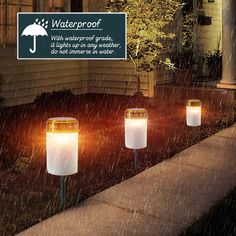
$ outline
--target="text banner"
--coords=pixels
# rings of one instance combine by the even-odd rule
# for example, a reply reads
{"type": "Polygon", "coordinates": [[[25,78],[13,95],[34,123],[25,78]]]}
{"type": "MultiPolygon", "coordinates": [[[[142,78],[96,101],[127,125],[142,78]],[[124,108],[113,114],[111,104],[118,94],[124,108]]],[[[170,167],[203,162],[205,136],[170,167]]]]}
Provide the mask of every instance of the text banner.
{"type": "Polygon", "coordinates": [[[20,59],[98,59],[108,59],[112,60],[119,59],[126,59],[126,13],[18,13],[17,18],[17,58],[20,59]]]}

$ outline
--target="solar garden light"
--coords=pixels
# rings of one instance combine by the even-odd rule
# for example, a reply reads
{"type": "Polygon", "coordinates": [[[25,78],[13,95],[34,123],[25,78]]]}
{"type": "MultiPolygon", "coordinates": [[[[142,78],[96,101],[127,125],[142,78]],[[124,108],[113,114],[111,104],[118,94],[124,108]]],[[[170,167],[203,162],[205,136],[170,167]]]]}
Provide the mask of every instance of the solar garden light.
{"type": "Polygon", "coordinates": [[[134,164],[135,170],[139,169],[138,168],[138,150],[147,147],[147,122],[148,114],[146,109],[140,108],[134,108],[130,109],[126,109],[125,114],[125,146],[130,149],[134,149],[134,159],[135,157],[134,164]]]}
{"type": "Polygon", "coordinates": [[[200,100],[194,99],[189,99],[191,100],[187,100],[186,105],[186,118],[187,126],[189,126],[196,127],[201,125],[201,106],[202,104],[200,100]]]}
{"type": "Polygon", "coordinates": [[[77,119],[69,117],[58,117],[54,118],[50,118],[47,122],[46,143],[47,168],[47,172],[53,175],[60,176],[60,196],[61,204],[65,209],[66,199],[66,176],[74,174],[78,172],[78,123],[77,119]]]}

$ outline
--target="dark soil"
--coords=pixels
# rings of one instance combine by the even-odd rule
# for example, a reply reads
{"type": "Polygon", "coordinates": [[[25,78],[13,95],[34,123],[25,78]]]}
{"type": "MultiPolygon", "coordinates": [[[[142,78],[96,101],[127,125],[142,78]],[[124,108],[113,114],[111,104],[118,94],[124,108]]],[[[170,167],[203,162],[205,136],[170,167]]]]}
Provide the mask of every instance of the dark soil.
{"type": "Polygon", "coordinates": [[[67,207],[75,206],[78,202],[77,196],[80,192],[85,199],[136,174],[133,165],[133,153],[124,147],[124,129],[123,125],[124,109],[131,107],[144,107],[149,111],[148,134],[148,147],[140,152],[140,172],[168,158],[231,124],[233,119],[232,95],[215,91],[192,90],[185,92],[179,88],[160,87],[155,98],[137,98],[125,96],[101,95],[94,94],[75,96],[57,96],[49,98],[37,99],[37,103],[2,109],[0,113],[0,187],[0,235],[13,235],[53,215],[61,210],[58,193],[59,178],[46,173],[45,156],[45,125],[48,118],[58,116],[70,116],[78,118],[80,125],[79,148],[79,173],[68,178],[68,196],[67,207]],[[202,126],[194,129],[186,126],[185,121],[185,103],[187,98],[201,98],[203,105],[202,126]]]}

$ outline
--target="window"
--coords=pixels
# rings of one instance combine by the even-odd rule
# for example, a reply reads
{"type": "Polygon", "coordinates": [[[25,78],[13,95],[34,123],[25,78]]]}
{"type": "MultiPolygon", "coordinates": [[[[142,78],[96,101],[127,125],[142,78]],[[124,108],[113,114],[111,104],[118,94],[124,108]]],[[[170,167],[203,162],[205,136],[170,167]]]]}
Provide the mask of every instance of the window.
{"type": "Polygon", "coordinates": [[[17,16],[17,12],[32,12],[33,8],[33,5],[32,0],[0,0],[0,47],[4,47],[10,45],[16,45],[16,30],[17,16]]]}
{"type": "Polygon", "coordinates": [[[83,0],[71,0],[71,12],[82,12],[83,10],[83,0]]]}
{"type": "Polygon", "coordinates": [[[83,10],[83,1],[81,0],[46,0],[46,5],[47,11],[54,12],[69,12],[67,11],[76,12],[82,12],[83,10]]]}
{"type": "Polygon", "coordinates": [[[17,12],[30,12],[34,11],[55,12],[65,12],[69,11],[76,12],[83,12],[83,0],[0,0],[0,47],[4,47],[14,45],[16,45],[16,34],[17,12]]]}
{"type": "Polygon", "coordinates": [[[49,9],[48,10],[48,11],[53,12],[65,12],[69,11],[69,6],[68,2],[70,1],[66,0],[46,0],[46,3],[49,9]]]}

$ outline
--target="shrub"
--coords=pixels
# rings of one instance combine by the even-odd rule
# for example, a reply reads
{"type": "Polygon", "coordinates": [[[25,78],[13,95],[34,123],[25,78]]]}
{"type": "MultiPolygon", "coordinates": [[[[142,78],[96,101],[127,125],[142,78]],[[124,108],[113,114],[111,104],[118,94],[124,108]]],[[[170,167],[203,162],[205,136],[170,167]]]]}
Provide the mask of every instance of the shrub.
{"type": "Polygon", "coordinates": [[[209,71],[209,76],[213,78],[217,78],[221,77],[222,73],[222,54],[220,50],[216,50],[213,52],[209,51],[203,59],[203,62],[206,63],[209,71]]]}
{"type": "Polygon", "coordinates": [[[70,90],[66,89],[59,91],[55,91],[48,93],[44,92],[35,98],[34,103],[35,103],[37,107],[61,107],[65,108],[66,107],[74,101],[75,96],[70,90]]]}

